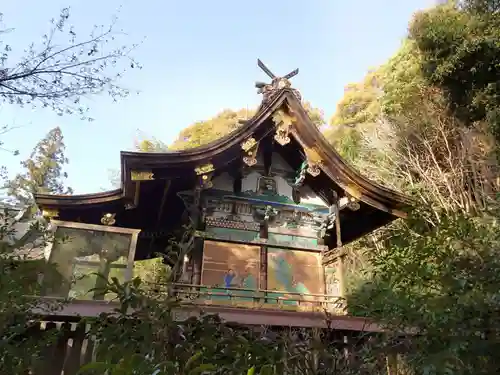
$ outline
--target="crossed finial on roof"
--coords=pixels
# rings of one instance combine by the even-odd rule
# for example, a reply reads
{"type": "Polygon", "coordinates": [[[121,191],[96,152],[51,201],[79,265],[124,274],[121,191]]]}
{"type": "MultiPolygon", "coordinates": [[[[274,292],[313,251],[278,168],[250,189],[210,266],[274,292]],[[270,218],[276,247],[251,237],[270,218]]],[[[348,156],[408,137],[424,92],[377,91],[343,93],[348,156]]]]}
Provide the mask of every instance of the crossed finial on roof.
{"type": "Polygon", "coordinates": [[[284,76],[282,77],[276,77],[266,65],[259,59],[258,60],[258,66],[273,80],[279,80],[280,78],[284,79],[288,79],[287,80],[295,76],[299,73],[299,69],[296,69],[290,72],[284,76]]]}
{"type": "Polygon", "coordinates": [[[295,76],[299,73],[299,69],[294,70],[282,77],[278,77],[258,58],[258,65],[272,80],[270,84],[267,84],[263,82],[256,82],[254,86],[258,89],[258,93],[262,93],[264,96],[264,101],[269,100],[272,95],[281,89],[290,88],[291,86],[289,79],[295,76]]]}

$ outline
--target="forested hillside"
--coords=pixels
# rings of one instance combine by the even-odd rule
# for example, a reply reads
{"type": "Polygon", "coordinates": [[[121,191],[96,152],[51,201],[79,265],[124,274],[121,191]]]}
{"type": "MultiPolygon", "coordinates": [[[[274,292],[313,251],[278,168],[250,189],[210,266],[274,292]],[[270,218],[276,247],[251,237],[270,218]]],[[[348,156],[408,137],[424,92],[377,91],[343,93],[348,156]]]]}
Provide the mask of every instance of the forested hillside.
{"type": "Polygon", "coordinates": [[[409,25],[408,37],[394,56],[359,83],[349,86],[332,119],[326,135],[333,145],[362,172],[383,183],[413,196],[417,204],[408,220],[398,222],[367,239],[351,246],[351,293],[349,304],[352,313],[373,317],[396,330],[416,328],[423,334],[404,343],[412,350],[405,358],[407,364],[415,373],[436,374],[493,374],[498,372],[498,363],[493,354],[498,349],[500,265],[498,254],[500,249],[499,212],[498,206],[500,186],[498,156],[499,137],[500,71],[500,3],[493,1],[462,1],[460,6],[450,3],[415,15],[409,25]]]}
{"type": "MultiPolygon", "coordinates": [[[[386,375],[390,366],[391,375],[495,375],[500,373],[500,168],[500,2],[496,0],[456,0],[416,14],[409,22],[408,35],[390,59],[345,89],[345,94],[325,127],[322,110],[304,104],[315,124],[321,127],[330,143],[358,170],[376,181],[413,197],[415,204],[408,216],[348,247],[348,313],[371,318],[389,330],[380,335],[360,335],[347,351],[343,333],[335,339],[326,338],[317,330],[249,330],[247,326],[230,325],[211,315],[193,316],[182,323],[172,317],[178,305],[168,285],[165,295],[143,284],[169,276],[160,274],[158,259],[151,269],[144,263],[139,266],[141,277],[122,284],[115,278],[101,292],[116,294],[120,306],[111,315],[85,319],[81,327],[93,326],[86,337],[98,340],[91,361],[79,374],[231,374],[266,375],[296,374],[386,375]],[[387,360],[398,357],[397,371],[387,360]]],[[[6,210],[0,217],[0,374],[46,373],[44,360],[61,341],[49,329],[28,335],[41,319],[31,308],[42,306],[34,296],[41,292],[39,280],[40,265],[12,256],[30,240],[7,241],[12,232],[11,218],[6,210]]],[[[104,64],[77,74],[64,65],[59,71],[41,69],[54,56],[50,39],[40,53],[29,52],[14,69],[0,70],[0,83],[5,82],[0,98],[7,104],[35,103],[61,113],[85,115],[87,109],[78,107],[79,97],[109,89],[113,97],[124,95],[104,73],[115,64],[104,64]],[[26,100],[12,100],[11,90],[26,100]],[[48,81],[35,78],[48,73],[48,81]],[[59,79],[67,72],[69,81],[59,79]]],[[[33,193],[71,193],[64,183],[65,149],[61,131],[56,127],[36,146],[32,156],[23,163],[24,170],[5,185],[18,200],[33,206],[33,193]]],[[[151,153],[200,146],[235,131],[254,110],[227,110],[187,127],[170,146],[157,139],[136,141],[136,149],[151,153]]],[[[179,241],[173,239],[167,248],[183,259],[193,247],[193,228],[186,227],[179,241]]],[[[83,56],[95,54],[93,39],[85,44],[59,47],[61,56],[75,47],[83,56]]],[[[41,217],[32,229],[53,241],[41,217]]],[[[53,31],[62,30],[69,13],[65,10],[53,31]]],[[[44,288],[51,279],[45,264],[44,288]]],[[[93,58],[86,65],[107,59],[93,58]]],[[[57,300],[57,309],[68,301],[57,300]]],[[[127,57],[120,52],[108,56],[127,57]]],[[[170,274],[178,272],[178,262],[170,274]]],[[[334,327],[328,334],[340,332],[334,327]]]]}

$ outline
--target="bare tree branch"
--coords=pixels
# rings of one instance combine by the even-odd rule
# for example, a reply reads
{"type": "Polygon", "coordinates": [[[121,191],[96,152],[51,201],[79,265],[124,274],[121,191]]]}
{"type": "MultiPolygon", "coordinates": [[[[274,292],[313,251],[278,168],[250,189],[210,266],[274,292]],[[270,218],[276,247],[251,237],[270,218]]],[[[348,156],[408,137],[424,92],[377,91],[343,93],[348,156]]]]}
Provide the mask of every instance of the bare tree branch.
{"type": "MultiPolygon", "coordinates": [[[[89,108],[81,102],[81,97],[107,92],[115,101],[130,94],[130,90],[116,84],[129,68],[142,68],[132,56],[132,52],[137,48],[138,44],[116,46],[117,38],[126,34],[121,31],[115,31],[117,18],[115,16],[109,26],[94,26],[90,36],[80,41],[73,27],[68,24],[71,8],[63,8],[58,18],[51,21],[52,26],[49,32],[43,36],[41,46],[30,45],[25,54],[19,61],[13,63],[9,60],[12,50],[11,46],[0,41],[0,99],[5,103],[22,106],[29,105],[52,109],[58,114],[79,114],[82,119],[93,120],[88,115],[89,108]],[[62,35],[69,38],[64,47],[56,44],[62,35]]],[[[3,32],[11,31],[6,28],[3,32]]]]}

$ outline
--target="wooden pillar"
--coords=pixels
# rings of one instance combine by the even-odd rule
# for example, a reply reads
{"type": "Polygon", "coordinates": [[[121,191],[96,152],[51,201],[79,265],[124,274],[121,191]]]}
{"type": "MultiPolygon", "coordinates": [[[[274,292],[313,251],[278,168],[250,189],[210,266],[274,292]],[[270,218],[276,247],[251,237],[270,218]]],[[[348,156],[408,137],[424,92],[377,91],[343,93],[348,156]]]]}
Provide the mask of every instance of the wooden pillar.
{"type": "Polygon", "coordinates": [[[345,297],[346,293],[346,289],[345,270],[345,254],[341,253],[338,258],[337,263],[337,268],[339,284],[340,294],[341,297],[345,297]]]}
{"type": "Polygon", "coordinates": [[[204,242],[202,238],[194,238],[194,244],[191,256],[192,258],[193,269],[192,276],[192,284],[197,285],[201,285],[201,277],[203,258],[203,246],[204,242]]]}
{"type": "Polygon", "coordinates": [[[338,275],[340,287],[340,293],[341,297],[345,297],[346,292],[345,273],[345,253],[342,248],[341,227],[340,218],[339,199],[337,194],[334,195],[335,200],[334,204],[335,216],[336,243],[336,245],[338,254],[339,253],[337,266],[338,268],[338,275]]]}
{"type": "Polygon", "coordinates": [[[262,289],[266,290],[268,289],[267,280],[267,270],[268,266],[267,261],[268,255],[267,246],[261,246],[260,257],[260,274],[259,289],[262,289]]]}
{"type": "Polygon", "coordinates": [[[395,353],[389,353],[386,358],[387,370],[387,375],[397,375],[398,371],[397,366],[397,354],[395,353]]]}

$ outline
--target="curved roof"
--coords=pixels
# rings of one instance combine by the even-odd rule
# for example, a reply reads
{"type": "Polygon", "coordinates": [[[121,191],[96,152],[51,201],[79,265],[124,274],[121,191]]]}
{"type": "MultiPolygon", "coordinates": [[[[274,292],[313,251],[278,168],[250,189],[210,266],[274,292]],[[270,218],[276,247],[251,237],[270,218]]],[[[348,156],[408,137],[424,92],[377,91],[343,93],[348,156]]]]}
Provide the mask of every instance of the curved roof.
{"type": "Polygon", "coordinates": [[[295,90],[288,88],[283,88],[261,105],[255,115],[239,128],[233,132],[213,142],[191,149],[161,153],[135,152],[121,151],[122,188],[115,190],[93,194],[66,196],[61,196],[37,194],[35,198],[39,206],[54,207],[72,207],[84,205],[92,205],[122,200],[124,204],[133,198],[136,187],[131,180],[131,170],[150,171],[154,169],[162,169],[169,170],[173,177],[179,173],[186,173],[186,169],[190,169],[194,177],[194,168],[207,163],[213,164],[215,170],[223,168],[227,165],[227,156],[241,157],[241,143],[250,137],[254,137],[258,141],[272,131],[269,126],[262,126],[272,115],[276,110],[286,107],[296,118],[293,135],[302,146],[308,148],[315,147],[323,161],[321,168],[330,179],[350,195],[369,205],[398,217],[405,217],[404,209],[411,205],[411,201],[408,197],[381,185],[366,178],[345,162],[342,158],[332,147],[320,131],[311,121],[296,94],[295,90]]]}
{"type": "Polygon", "coordinates": [[[123,188],[102,192],[89,194],[69,195],[36,194],[35,197],[37,204],[42,207],[65,207],[63,208],[75,207],[85,205],[93,205],[111,202],[119,200],[123,198],[123,188]]]}

